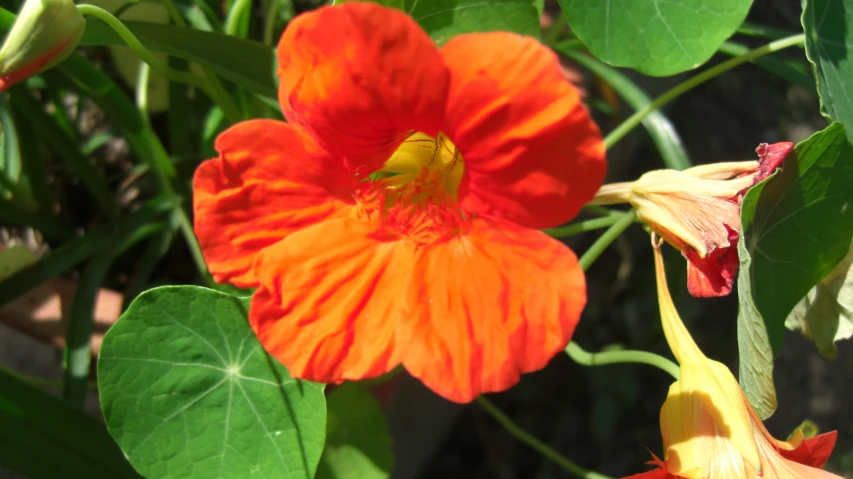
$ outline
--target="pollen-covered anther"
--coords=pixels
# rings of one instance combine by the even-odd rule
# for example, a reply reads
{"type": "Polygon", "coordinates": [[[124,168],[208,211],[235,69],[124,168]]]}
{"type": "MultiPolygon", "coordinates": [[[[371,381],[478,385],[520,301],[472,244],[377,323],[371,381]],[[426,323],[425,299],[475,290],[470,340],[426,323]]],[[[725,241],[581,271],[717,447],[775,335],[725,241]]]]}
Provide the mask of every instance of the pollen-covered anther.
{"type": "Polygon", "coordinates": [[[386,231],[419,244],[429,244],[466,233],[471,220],[461,210],[456,199],[456,193],[464,169],[462,157],[451,141],[443,133],[434,138],[421,133],[414,133],[407,138],[366,185],[360,195],[360,202],[364,214],[381,222],[386,231]]]}

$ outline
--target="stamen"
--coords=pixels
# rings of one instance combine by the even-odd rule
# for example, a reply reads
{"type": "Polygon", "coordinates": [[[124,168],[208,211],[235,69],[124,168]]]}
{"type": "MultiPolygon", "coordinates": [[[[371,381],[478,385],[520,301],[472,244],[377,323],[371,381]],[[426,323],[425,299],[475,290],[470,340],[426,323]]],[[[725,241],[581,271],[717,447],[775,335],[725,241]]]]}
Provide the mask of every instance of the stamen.
{"type": "Polygon", "coordinates": [[[467,233],[471,219],[461,211],[456,200],[456,192],[464,170],[464,162],[460,153],[453,143],[441,133],[435,138],[417,132],[409,136],[388,160],[379,172],[360,176],[366,179],[361,190],[357,193],[359,206],[358,214],[368,220],[380,222],[388,233],[422,244],[432,243],[467,233]]]}

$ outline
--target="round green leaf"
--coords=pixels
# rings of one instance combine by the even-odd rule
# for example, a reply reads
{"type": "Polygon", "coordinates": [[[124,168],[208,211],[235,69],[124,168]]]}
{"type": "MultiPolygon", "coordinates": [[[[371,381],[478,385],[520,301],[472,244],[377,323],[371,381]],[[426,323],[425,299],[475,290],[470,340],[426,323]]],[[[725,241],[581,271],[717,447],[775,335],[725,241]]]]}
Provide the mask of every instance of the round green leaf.
{"type": "Polygon", "coordinates": [[[355,1],[366,1],[401,10],[412,16],[437,43],[442,44],[456,35],[475,32],[510,31],[539,38],[539,13],[531,0],[354,0],[334,0],[335,5],[355,1]]]}
{"type": "Polygon", "coordinates": [[[844,258],[853,239],[853,188],[853,146],[848,141],[842,123],[835,123],[795,146],[794,153],[785,158],[781,171],[769,179],[751,188],[743,198],[741,208],[741,228],[743,239],[737,243],[740,266],[738,282],[739,311],[738,322],[738,339],[740,359],[740,384],[751,403],[762,418],[768,417],[776,407],[775,392],[772,381],[773,356],[781,350],[786,319],[796,304],[844,258]]]}
{"type": "Polygon", "coordinates": [[[808,59],[812,62],[817,80],[822,112],[831,119],[839,121],[846,126],[848,139],[853,143],[853,97],[850,93],[853,89],[853,63],[849,62],[853,55],[853,31],[850,27],[850,19],[853,15],[853,0],[803,0],[802,22],[806,37],[806,52],[808,59]]]}
{"type": "Polygon", "coordinates": [[[249,327],[246,318],[247,300],[195,286],[155,288],[139,296],[105,336],[98,365],[100,399],[109,431],[137,470],[149,479],[163,478],[200,479],[243,477],[274,478],[313,478],[323,448],[325,431],[325,402],[322,385],[292,379],[284,367],[266,353],[249,327]]]}
{"type": "Polygon", "coordinates": [[[658,0],[559,0],[575,33],[581,38],[593,54],[602,60],[615,66],[630,67],[652,76],[666,76],[692,69],[703,64],[715,53],[722,43],[736,31],[748,13],[752,0],[684,0],[680,1],[658,0]]]}

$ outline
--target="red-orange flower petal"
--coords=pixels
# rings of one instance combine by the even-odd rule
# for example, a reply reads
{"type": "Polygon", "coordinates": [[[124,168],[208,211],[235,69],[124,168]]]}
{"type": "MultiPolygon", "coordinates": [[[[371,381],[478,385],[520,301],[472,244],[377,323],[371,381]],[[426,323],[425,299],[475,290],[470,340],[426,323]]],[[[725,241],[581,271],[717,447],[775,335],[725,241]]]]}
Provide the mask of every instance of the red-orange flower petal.
{"type": "Polygon", "coordinates": [[[459,149],[465,162],[465,173],[459,191],[460,206],[467,211],[504,218],[526,227],[537,229],[559,225],[573,218],[581,207],[591,199],[603,180],[606,171],[605,150],[599,131],[581,102],[576,88],[563,77],[557,57],[552,52],[532,38],[504,32],[461,35],[453,38],[440,50],[452,74],[444,131],[459,149]]]}
{"type": "Polygon", "coordinates": [[[406,351],[402,359],[405,368],[435,392],[452,401],[467,403],[483,393],[507,389],[518,381],[520,374],[540,369],[567,344],[586,301],[584,276],[575,256],[566,246],[542,233],[499,220],[474,219],[468,234],[416,250],[415,262],[408,266],[413,273],[404,318],[400,323],[399,343],[406,351]]]}
{"type": "Polygon", "coordinates": [[[352,2],[338,6],[322,8],[299,16],[286,29],[278,47],[280,87],[279,98],[288,120],[301,125],[326,149],[355,167],[363,166],[371,172],[379,168],[390,155],[392,149],[413,130],[436,136],[443,121],[449,78],[447,70],[435,45],[413,19],[402,12],[373,4],[352,2]]]}
{"type": "Polygon", "coordinates": [[[779,450],[780,454],[785,458],[805,465],[817,468],[822,468],[826,463],[831,455],[835,445],[837,437],[837,431],[832,431],[827,433],[803,440],[801,444],[793,450],[789,451],[782,449],[779,450]]]}
{"type": "Polygon", "coordinates": [[[701,258],[697,252],[691,248],[684,248],[683,254],[687,260],[687,284],[689,293],[693,296],[703,298],[725,296],[731,293],[736,276],[739,264],[737,245],[739,238],[737,233],[729,230],[730,247],[714,249],[706,258],[701,258]]]}
{"type": "Polygon", "coordinates": [[[354,178],[347,174],[340,163],[331,157],[304,134],[284,123],[270,120],[255,120],[240,123],[221,134],[216,141],[219,158],[206,161],[195,171],[194,188],[195,230],[206,261],[215,280],[221,283],[229,283],[242,287],[253,287],[258,284],[251,267],[257,253],[297,230],[329,218],[346,214],[353,200],[354,178]]]}
{"type": "Polygon", "coordinates": [[[656,469],[626,477],[621,479],[674,479],[675,477],[667,472],[666,467],[666,463],[652,453],[653,459],[647,462],[647,464],[658,466],[656,469]]]}
{"type": "Polygon", "coordinates": [[[372,223],[346,218],[321,223],[293,234],[283,241],[263,251],[260,255],[255,270],[261,285],[253,297],[250,310],[250,323],[264,348],[285,365],[294,377],[328,383],[336,383],[350,379],[363,379],[377,376],[390,370],[399,363],[399,351],[395,338],[399,319],[403,319],[400,306],[411,261],[407,259],[407,251],[401,243],[376,235],[372,223]]]}

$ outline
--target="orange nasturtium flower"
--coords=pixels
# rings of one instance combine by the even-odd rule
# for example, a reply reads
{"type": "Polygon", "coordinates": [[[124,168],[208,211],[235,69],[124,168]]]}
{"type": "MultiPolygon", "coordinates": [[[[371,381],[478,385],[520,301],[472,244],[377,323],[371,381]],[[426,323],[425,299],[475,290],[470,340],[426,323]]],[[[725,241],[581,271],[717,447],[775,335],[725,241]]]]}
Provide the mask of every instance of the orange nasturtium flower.
{"type": "Polygon", "coordinates": [[[761,144],[756,150],[759,161],[724,162],[698,166],[681,171],[673,170],[657,170],[646,173],[635,182],[604,185],[593,200],[593,204],[609,204],[630,202],[641,219],[670,244],[680,250],[687,260],[688,290],[695,297],[725,296],[731,292],[738,266],[737,244],[740,234],[740,203],[747,190],[773,173],[792,150],[794,145],[788,141],[774,144],[761,144]]]}
{"type": "Polygon", "coordinates": [[[215,145],[221,156],[201,164],[194,177],[195,226],[205,258],[216,281],[257,288],[250,307],[250,323],[264,347],[296,377],[331,383],[379,376],[400,364],[438,394],[457,402],[468,402],[481,393],[506,389],[518,381],[520,374],[541,368],[568,343],[586,300],[585,279],[572,250],[537,230],[561,224],[573,218],[600,186],[606,169],[603,141],[572,85],[562,77],[557,57],[533,38],[503,32],[459,35],[439,49],[409,15],[369,3],[348,3],[303,14],[290,23],[278,46],[280,101],[289,123],[261,120],[239,123],[219,136],[215,145]]]}
{"type": "Polygon", "coordinates": [[[705,356],[695,343],[680,318],[671,299],[666,282],[660,249],[655,247],[657,283],[663,329],[670,347],[680,364],[680,379],[671,386],[660,415],[660,422],[666,459],[662,461],[655,457],[652,462],[659,468],[625,479],[841,479],[836,475],[820,470],[828,459],[835,444],[836,436],[835,431],[805,440],[799,430],[789,441],[779,441],[771,436],[744,395],[733,375],[726,366],[705,356]]]}

